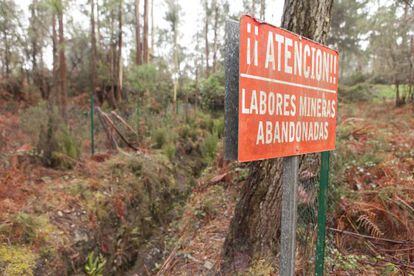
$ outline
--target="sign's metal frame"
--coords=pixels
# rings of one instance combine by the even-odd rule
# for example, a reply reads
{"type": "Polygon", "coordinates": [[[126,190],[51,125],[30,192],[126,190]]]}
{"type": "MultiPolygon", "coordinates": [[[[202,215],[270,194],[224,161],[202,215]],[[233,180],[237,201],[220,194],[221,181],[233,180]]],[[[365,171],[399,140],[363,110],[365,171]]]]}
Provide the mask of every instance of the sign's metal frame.
{"type": "Polygon", "coordinates": [[[234,20],[227,20],[225,28],[225,43],[226,47],[225,62],[225,117],[225,160],[238,160],[238,129],[239,121],[238,123],[239,109],[239,41],[240,35],[239,22],[234,20]]]}
{"type": "MultiPolygon", "coordinates": [[[[239,61],[240,25],[238,21],[232,20],[227,20],[225,28],[225,82],[226,91],[225,98],[225,160],[238,160],[239,91],[239,61]]],[[[283,189],[282,202],[281,235],[284,237],[281,241],[280,267],[279,270],[280,275],[295,275],[296,230],[298,170],[299,164],[299,156],[290,156],[284,158],[283,163],[282,188],[283,189]]],[[[316,254],[315,275],[323,275],[324,271],[325,235],[327,199],[327,191],[329,171],[329,151],[321,152],[321,161],[320,186],[318,198],[318,228],[316,254]]]]}

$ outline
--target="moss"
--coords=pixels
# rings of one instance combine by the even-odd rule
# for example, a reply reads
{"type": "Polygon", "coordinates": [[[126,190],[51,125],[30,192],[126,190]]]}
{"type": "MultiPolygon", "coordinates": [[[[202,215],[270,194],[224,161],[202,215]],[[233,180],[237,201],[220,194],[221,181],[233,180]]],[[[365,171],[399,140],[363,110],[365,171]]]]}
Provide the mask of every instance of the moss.
{"type": "Polygon", "coordinates": [[[11,276],[16,275],[33,275],[33,270],[35,267],[37,256],[32,251],[25,247],[12,246],[4,245],[0,245],[0,271],[2,275],[7,275],[11,276]]]}
{"type": "Polygon", "coordinates": [[[89,183],[83,180],[78,180],[74,181],[71,181],[73,182],[69,185],[64,187],[64,191],[68,192],[70,195],[75,196],[79,195],[82,197],[87,198],[91,196],[90,186],[89,183]]]}
{"type": "Polygon", "coordinates": [[[90,212],[96,215],[96,216],[98,220],[103,221],[109,218],[110,214],[109,215],[109,211],[105,205],[109,201],[109,197],[99,191],[95,192],[90,195],[92,196],[87,197],[86,205],[86,209],[90,212]]]}
{"type": "Polygon", "coordinates": [[[22,212],[20,212],[10,218],[11,224],[0,227],[0,236],[5,236],[10,238],[12,236],[11,240],[15,241],[29,244],[36,243],[36,244],[45,243],[48,239],[51,233],[53,233],[57,231],[55,227],[49,222],[49,218],[45,215],[41,215],[39,216],[22,212]]]}

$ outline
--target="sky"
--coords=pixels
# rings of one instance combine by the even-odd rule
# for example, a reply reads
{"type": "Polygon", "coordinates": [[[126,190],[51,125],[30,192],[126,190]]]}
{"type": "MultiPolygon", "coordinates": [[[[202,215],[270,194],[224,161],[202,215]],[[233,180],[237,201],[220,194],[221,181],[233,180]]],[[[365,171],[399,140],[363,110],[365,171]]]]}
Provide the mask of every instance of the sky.
{"type": "MultiPolygon", "coordinates": [[[[179,39],[179,43],[185,46],[190,52],[195,46],[193,37],[202,25],[202,8],[200,0],[178,0],[182,8],[182,20],[180,26],[181,35],[179,39]]],[[[72,17],[75,23],[79,23],[85,30],[89,30],[90,20],[79,10],[82,5],[87,7],[87,0],[70,0],[71,5],[66,12],[66,14],[72,17]]],[[[266,0],[266,21],[279,27],[283,9],[284,0],[266,0]]],[[[154,0],[154,19],[156,27],[162,29],[167,29],[168,27],[167,23],[164,19],[166,9],[165,0],[154,0]]],[[[29,11],[29,6],[32,1],[30,0],[14,0],[24,12],[24,24],[28,25],[29,11]]],[[[129,49],[133,47],[133,37],[130,28],[125,28],[125,32],[126,38],[124,46],[127,50],[124,57],[126,60],[128,57],[129,49]]],[[[239,14],[239,12],[243,10],[242,0],[229,0],[230,6],[230,14],[239,14]]],[[[46,63],[51,65],[51,56],[45,55],[46,63]]],[[[159,54],[163,54],[162,49],[158,49],[159,54]]]]}

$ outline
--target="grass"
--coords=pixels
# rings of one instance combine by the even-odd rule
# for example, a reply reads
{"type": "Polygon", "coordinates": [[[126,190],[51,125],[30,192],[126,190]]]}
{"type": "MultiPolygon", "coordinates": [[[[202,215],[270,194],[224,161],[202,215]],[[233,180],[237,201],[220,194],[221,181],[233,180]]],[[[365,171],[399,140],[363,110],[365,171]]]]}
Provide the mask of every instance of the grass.
{"type": "Polygon", "coordinates": [[[377,98],[381,99],[385,98],[386,99],[394,99],[395,97],[395,86],[386,84],[376,84],[374,87],[376,91],[376,94],[377,98]]]}
{"type": "MultiPolygon", "coordinates": [[[[385,84],[376,84],[374,85],[375,95],[375,102],[382,101],[383,99],[388,100],[394,100],[396,95],[396,90],[395,85],[385,84]]],[[[408,89],[409,89],[408,85],[400,85],[399,90],[400,88],[400,95],[404,95],[407,91],[408,94],[408,89]]]]}

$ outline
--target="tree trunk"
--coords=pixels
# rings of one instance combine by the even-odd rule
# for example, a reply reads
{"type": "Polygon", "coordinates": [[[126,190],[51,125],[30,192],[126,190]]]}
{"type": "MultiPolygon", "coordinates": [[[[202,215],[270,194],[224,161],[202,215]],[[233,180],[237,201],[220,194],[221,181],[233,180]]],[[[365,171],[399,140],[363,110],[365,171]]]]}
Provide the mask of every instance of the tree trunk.
{"type": "Polygon", "coordinates": [[[118,59],[117,57],[118,65],[118,71],[117,78],[118,82],[117,89],[117,93],[116,97],[119,102],[122,98],[123,78],[123,60],[122,56],[123,40],[123,0],[119,0],[118,21],[119,25],[118,32],[118,59]]]}
{"type": "Polygon", "coordinates": [[[143,38],[143,47],[144,63],[149,63],[149,54],[148,35],[149,28],[148,23],[148,18],[149,6],[148,1],[150,0],[144,0],[144,19],[143,38]]]}
{"type": "MultiPolygon", "coordinates": [[[[96,0],[96,27],[97,45],[97,50],[102,48],[102,43],[101,26],[100,16],[100,11],[99,0],[96,0]]],[[[99,59],[102,57],[100,53],[100,50],[99,52],[97,51],[97,56],[98,54],[99,59]]]]}
{"type": "Polygon", "coordinates": [[[214,15],[214,29],[213,48],[213,72],[215,72],[217,68],[216,69],[217,63],[217,51],[218,51],[217,47],[218,41],[219,15],[219,7],[216,0],[213,1],[214,15]]]}
{"type": "Polygon", "coordinates": [[[256,14],[256,0],[252,0],[251,8],[251,12],[254,17],[256,14]]]}
{"type": "MultiPolygon", "coordinates": [[[[278,261],[276,256],[279,249],[282,185],[281,187],[282,159],[272,159],[274,160],[258,161],[250,164],[250,172],[241,192],[241,196],[236,208],[223,248],[222,257],[223,257],[222,268],[223,272],[235,271],[245,269],[253,259],[260,258],[274,264],[278,261]]],[[[296,33],[307,37],[321,43],[325,43],[329,28],[333,0],[286,0],[282,22],[282,27],[296,33]]]]}
{"type": "Polygon", "coordinates": [[[5,47],[4,51],[5,55],[4,64],[5,68],[4,72],[7,79],[8,78],[10,74],[10,53],[8,39],[7,35],[7,31],[8,30],[4,29],[3,34],[3,38],[5,47]]]}
{"type": "MultiPolygon", "coordinates": [[[[31,50],[30,55],[32,66],[32,80],[34,85],[40,89],[41,95],[44,100],[48,99],[48,91],[45,85],[44,74],[39,70],[38,61],[38,56],[41,49],[39,51],[39,42],[37,34],[36,26],[38,26],[37,22],[38,18],[37,10],[38,0],[33,0],[30,8],[31,12],[30,23],[30,34],[31,50]]],[[[44,69],[41,65],[39,69],[44,69]]]]}
{"type": "Polygon", "coordinates": [[[37,38],[36,34],[33,33],[35,32],[34,28],[36,17],[37,0],[33,0],[30,8],[31,10],[31,19],[30,19],[32,27],[31,40],[32,47],[31,56],[32,66],[32,70],[35,76],[36,76],[37,72],[37,63],[38,45],[37,38]]]}
{"type": "Polygon", "coordinates": [[[56,25],[57,24],[56,20],[56,16],[57,15],[53,14],[52,21],[52,45],[53,51],[52,49],[53,59],[53,94],[51,98],[49,94],[49,99],[52,104],[55,103],[60,104],[60,90],[58,86],[58,56],[57,52],[58,46],[57,30],[56,25]]]}
{"type": "Polygon", "coordinates": [[[115,85],[116,73],[116,56],[115,58],[116,52],[116,44],[114,30],[115,14],[113,10],[111,10],[110,13],[110,66],[110,70],[111,88],[109,92],[109,96],[108,96],[110,103],[111,107],[115,109],[117,104],[115,97],[116,83],[115,85]]]}
{"type": "Polygon", "coordinates": [[[95,5],[94,0],[91,0],[91,93],[93,96],[97,86],[96,79],[96,40],[95,19],[95,5]]]}
{"type": "Polygon", "coordinates": [[[67,114],[66,110],[67,106],[67,78],[65,49],[64,27],[63,20],[63,9],[61,4],[58,12],[59,30],[59,76],[61,104],[61,111],[62,115],[65,120],[67,119],[67,114]]]}
{"type": "MultiPolygon", "coordinates": [[[[179,79],[178,74],[179,76],[179,70],[178,51],[178,23],[175,19],[174,24],[173,42],[174,52],[174,59],[175,75],[174,79],[173,96],[173,106],[174,112],[178,113],[177,112],[178,107],[177,104],[177,98],[178,88],[179,82],[178,84],[179,79]]],[[[179,5],[175,1],[175,6],[179,5]]]]}
{"type": "Polygon", "coordinates": [[[208,38],[209,28],[209,11],[208,2],[209,1],[205,0],[205,24],[204,28],[205,34],[204,32],[205,44],[205,50],[206,68],[206,77],[208,77],[210,72],[209,63],[209,42],[208,38]]]}
{"type": "Polygon", "coordinates": [[[265,21],[265,16],[266,4],[266,0],[261,0],[260,3],[260,19],[264,21],[265,21]]]}
{"type": "Polygon", "coordinates": [[[397,81],[395,81],[396,95],[396,107],[398,107],[402,105],[402,101],[401,101],[400,97],[399,82],[397,81]]]}
{"type": "Polygon", "coordinates": [[[154,0],[151,0],[151,52],[150,50],[151,55],[154,55],[155,43],[155,33],[154,16],[154,0]]]}
{"type": "Polygon", "coordinates": [[[135,46],[136,54],[135,61],[136,65],[141,65],[142,63],[142,54],[141,43],[140,24],[140,13],[139,9],[140,5],[140,0],[135,0],[135,34],[136,42],[135,46]]]}
{"type": "Polygon", "coordinates": [[[414,49],[413,36],[410,36],[410,43],[409,60],[410,67],[409,72],[409,96],[408,100],[411,101],[413,101],[413,93],[412,89],[413,83],[413,51],[414,49]]]}

